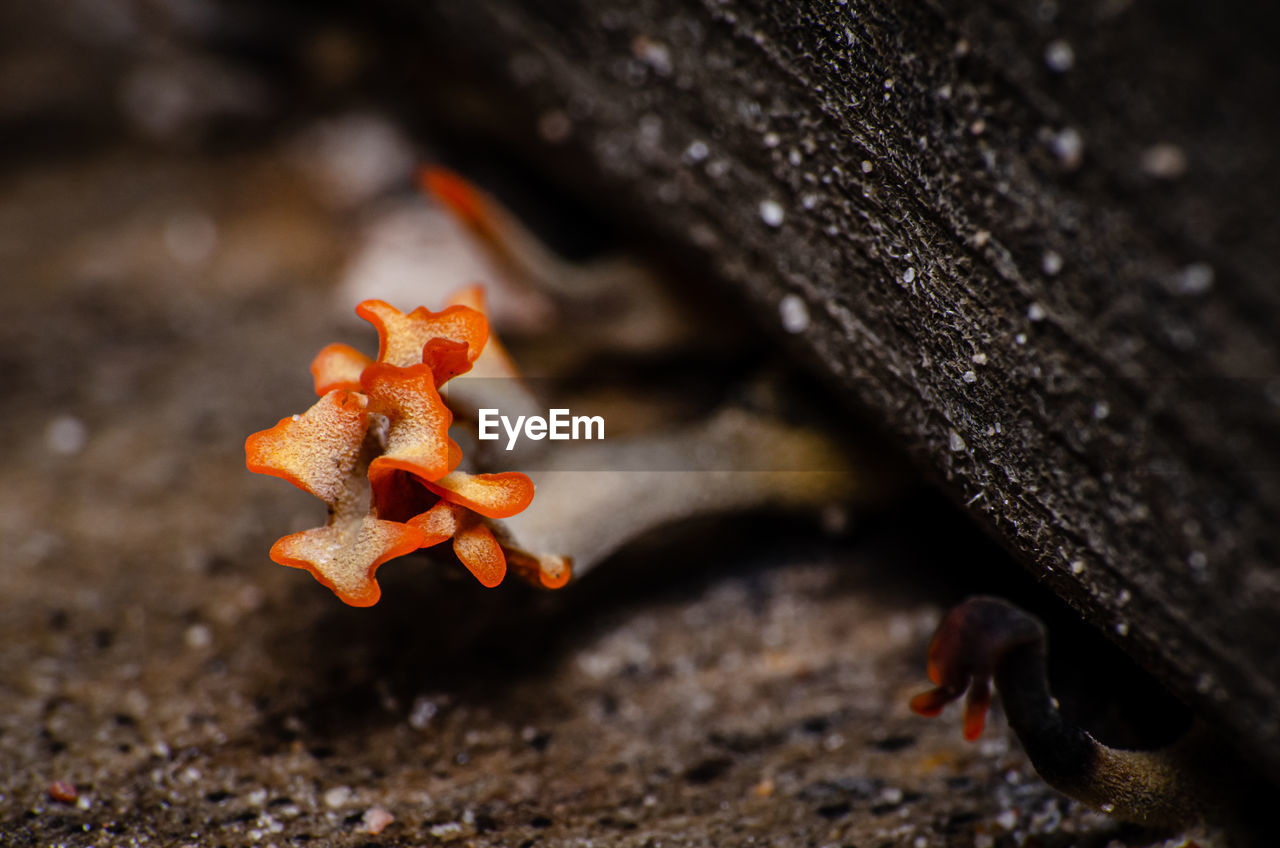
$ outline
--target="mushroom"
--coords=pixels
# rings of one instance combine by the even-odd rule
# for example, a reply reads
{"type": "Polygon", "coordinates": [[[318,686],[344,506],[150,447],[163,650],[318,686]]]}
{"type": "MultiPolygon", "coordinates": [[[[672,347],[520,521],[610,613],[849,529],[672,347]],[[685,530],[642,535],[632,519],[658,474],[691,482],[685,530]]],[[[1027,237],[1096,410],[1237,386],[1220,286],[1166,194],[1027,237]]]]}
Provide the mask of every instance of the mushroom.
{"type": "MultiPolygon", "coordinates": [[[[328,345],[313,361],[312,372],[320,399],[306,413],[281,420],[275,427],[251,435],[246,442],[246,464],[250,471],[278,476],[323,500],[330,510],[326,525],[286,536],[274,543],[269,556],[278,563],[307,570],[348,604],[369,607],[381,597],[374,572],[387,560],[451,539],[458,558],[486,586],[498,585],[506,574],[506,559],[485,518],[508,518],[527,507],[533,496],[533,482],[518,472],[473,475],[457,469],[463,454],[447,433],[454,416],[438,394],[441,384],[472,367],[488,340],[488,323],[482,313],[460,304],[435,313],[420,308],[406,315],[380,301],[365,301],[356,310],[379,330],[380,350],[376,361],[345,345],[328,345]]],[[[568,576],[559,572],[542,582],[561,585],[568,576]]]]}
{"type": "MultiPolygon", "coordinates": [[[[523,442],[505,456],[533,480],[538,495],[532,505],[519,513],[490,522],[509,558],[542,575],[539,581],[568,579],[569,566],[578,577],[635,539],[665,525],[692,518],[754,510],[811,512],[888,492],[893,485],[873,462],[854,456],[825,429],[788,423],[781,417],[739,406],[728,406],[700,421],[647,434],[576,443],[543,441],[523,442]]],[[[475,422],[478,408],[497,408],[523,415],[547,408],[528,390],[515,364],[493,334],[472,371],[448,386],[448,403],[461,416],[475,422]]],[[[462,303],[488,315],[483,289],[474,285],[453,296],[451,303],[462,303]]]]}
{"type": "Polygon", "coordinates": [[[1274,844],[1260,837],[1274,828],[1262,827],[1265,787],[1232,759],[1222,741],[1199,721],[1168,746],[1151,750],[1126,750],[1107,746],[1063,716],[1049,689],[1045,668],[1047,649],[1045,627],[1036,617],[999,598],[972,597],[950,611],[939,625],[928,649],[928,673],[936,688],[913,697],[911,710],[928,717],[938,716],[945,705],[969,693],[964,708],[964,737],[972,742],[982,734],[993,681],[1008,719],[1040,777],[1064,794],[1123,819],[1149,825],[1172,826],[1203,822],[1226,829],[1234,845],[1274,844]]]}
{"type": "MultiPolygon", "coordinates": [[[[463,451],[449,432],[466,441],[464,430],[488,407],[526,418],[545,409],[492,331],[484,291],[475,285],[459,291],[440,313],[420,307],[406,314],[381,300],[365,300],[355,310],[379,332],[379,351],[374,359],[347,345],[328,345],[310,367],[321,403],[277,435],[255,434],[246,445],[250,469],[284,477],[325,500],[331,509],[328,526],[300,534],[309,544],[287,537],[271,549],[275,561],[306,568],[349,603],[372,604],[379,595],[373,572],[381,563],[406,551],[451,539],[458,557],[486,587],[500,583],[508,569],[539,585],[557,588],[641,535],[689,517],[749,510],[812,510],[844,505],[862,493],[884,491],[883,479],[868,487],[869,474],[856,474],[848,452],[825,430],[787,423],[780,416],[729,406],[688,425],[572,446],[544,441],[504,455],[523,472],[504,472],[463,463],[463,451]],[[327,478],[324,492],[305,484],[307,473],[327,478]],[[281,464],[281,457],[306,459],[305,468],[281,464]],[[335,433],[324,430],[327,421],[341,426],[335,433]]],[[[527,295],[555,304],[564,354],[580,363],[597,351],[651,354],[714,335],[716,329],[696,325],[697,310],[678,303],[649,269],[628,259],[604,259],[575,265],[558,258],[495,202],[450,171],[428,168],[419,173],[422,188],[444,204],[527,295]]]]}
{"type": "Polygon", "coordinates": [[[523,451],[510,456],[529,472],[476,473],[461,468],[462,450],[450,436],[454,406],[538,403],[489,331],[482,292],[467,289],[441,313],[420,308],[406,314],[381,301],[364,301],[356,310],[378,329],[380,343],[377,361],[348,346],[328,345],[313,361],[312,372],[320,399],[309,411],[249,437],[246,443],[247,466],[253,471],[279,476],[322,499],[330,507],[327,525],[284,537],[270,549],[273,561],[307,570],[349,604],[368,607],[380,598],[374,571],[389,559],[451,539],[458,558],[486,587],[500,584],[509,565],[522,578],[553,589],[566,584],[572,571],[583,573],[632,540],[671,523],[697,516],[754,509],[810,510],[846,503],[865,490],[866,478],[855,475],[847,452],[825,431],[790,423],[758,411],[729,406],[698,422],[653,433],[523,451]],[[490,375],[482,379],[456,379],[473,370],[490,375]]]}
{"type": "Polygon", "coordinates": [[[557,326],[573,326],[572,356],[583,357],[600,350],[642,353],[666,350],[681,344],[697,344],[708,336],[723,334],[725,327],[700,325],[671,293],[655,269],[628,256],[607,256],[578,263],[565,261],[547,247],[504,207],[458,174],[430,165],[419,170],[418,183],[423,192],[443,205],[471,235],[480,249],[513,285],[518,286],[524,302],[540,303],[540,311],[554,315],[557,326]]]}
{"type": "Polygon", "coordinates": [[[426,542],[421,530],[403,523],[379,519],[371,505],[368,467],[377,450],[377,438],[369,435],[368,397],[336,388],[326,394],[305,413],[281,420],[275,427],[251,435],[246,442],[246,464],[250,471],[277,476],[322,499],[330,509],[326,525],[280,538],[270,549],[270,559],[284,565],[305,569],[351,606],[369,606],[377,602],[381,594],[374,575],[380,564],[420,548],[426,542]]]}
{"type": "Polygon", "coordinates": [[[521,466],[536,485],[537,497],[529,509],[492,524],[503,546],[552,569],[559,561],[571,562],[575,575],[582,575],[636,538],[675,522],[693,518],[755,510],[779,512],[815,512],[831,506],[843,506],[879,487],[854,472],[854,462],[847,451],[822,430],[793,425],[745,409],[728,407],[697,423],[652,434],[583,443],[533,454],[521,466]]]}

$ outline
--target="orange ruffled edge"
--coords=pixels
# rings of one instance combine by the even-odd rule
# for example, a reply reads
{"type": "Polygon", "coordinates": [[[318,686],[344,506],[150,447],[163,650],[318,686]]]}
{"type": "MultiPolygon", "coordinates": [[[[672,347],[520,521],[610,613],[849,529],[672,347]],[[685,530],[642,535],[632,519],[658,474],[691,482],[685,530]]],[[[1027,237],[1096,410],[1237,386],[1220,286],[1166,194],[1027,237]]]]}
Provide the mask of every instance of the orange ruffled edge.
{"type": "MultiPolygon", "coordinates": [[[[375,361],[349,345],[329,344],[315,357],[310,368],[319,400],[305,413],[281,420],[276,426],[247,437],[245,462],[250,471],[278,476],[326,502],[330,517],[324,526],[281,537],[269,551],[273,562],[306,570],[351,606],[370,606],[381,598],[375,570],[391,559],[452,539],[455,555],[483,586],[497,586],[507,574],[507,556],[485,519],[507,518],[527,508],[534,496],[533,482],[521,472],[473,475],[456,470],[462,452],[447,433],[453,415],[439,395],[440,385],[469,370],[491,339],[485,313],[458,302],[437,313],[421,307],[406,314],[380,300],[366,300],[355,311],[374,325],[379,335],[379,355],[375,361]],[[438,500],[418,513],[424,491],[438,500]]],[[[513,550],[518,576],[554,589],[569,581],[569,563],[564,558],[536,558],[513,550]]],[[[467,289],[464,299],[484,309],[480,292],[467,289]]]]}

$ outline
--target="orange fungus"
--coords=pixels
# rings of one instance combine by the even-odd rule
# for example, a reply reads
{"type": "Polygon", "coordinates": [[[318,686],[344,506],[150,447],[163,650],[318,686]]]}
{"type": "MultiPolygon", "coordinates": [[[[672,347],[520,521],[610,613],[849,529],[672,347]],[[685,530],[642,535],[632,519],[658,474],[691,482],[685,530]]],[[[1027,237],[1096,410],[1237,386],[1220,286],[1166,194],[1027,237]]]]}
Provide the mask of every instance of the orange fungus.
{"type": "MultiPolygon", "coordinates": [[[[485,349],[491,334],[483,308],[480,291],[470,290],[458,302],[437,313],[420,307],[406,314],[381,300],[364,300],[355,311],[373,324],[380,338],[376,360],[346,344],[327,345],[312,361],[311,370],[318,399],[310,409],[249,436],[244,447],[249,471],[280,477],[323,501],[329,509],[325,525],[281,537],[271,548],[269,557],[278,563],[306,570],[350,606],[370,606],[381,596],[374,572],[386,561],[451,539],[458,559],[484,586],[497,586],[507,573],[507,556],[488,522],[512,516],[529,506],[534,494],[531,479],[520,473],[471,474],[457,469],[463,454],[448,432],[454,417],[438,389],[450,379],[469,370],[485,349]]],[[[545,569],[522,553],[517,573],[550,587],[568,579],[568,561],[551,557],[545,569]]]]}

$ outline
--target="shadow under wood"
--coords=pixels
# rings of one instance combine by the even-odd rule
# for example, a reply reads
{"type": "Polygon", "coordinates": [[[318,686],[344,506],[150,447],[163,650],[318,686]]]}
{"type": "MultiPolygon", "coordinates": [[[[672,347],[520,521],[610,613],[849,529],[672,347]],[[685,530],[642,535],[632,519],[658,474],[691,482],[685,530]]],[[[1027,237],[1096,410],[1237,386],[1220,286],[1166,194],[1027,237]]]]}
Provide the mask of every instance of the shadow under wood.
{"type": "MultiPolygon", "coordinates": [[[[973,593],[1000,594],[1030,609],[1047,621],[1051,636],[1051,679],[1065,712],[1105,741],[1122,746],[1152,747],[1169,741],[1188,724],[1188,710],[1045,589],[1034,585],[1004,553],[938,497],[921,492],[891,510],[863,515],[851,532],[834,538],[809,521],[752,515],[673,526],[630,547],[564,590],[549,593],[510,579],[494,591],[479,586],[455,563],[422,556],[392,564],[380,573],[384,599],[372,610],[343,607],[316,585],[298,589],[295,637],[270,639],[275,691],[258,693],[266,712],[264,744],[303,741],[324,748],[358,740],[366,730],[402,721],[416,696],[437,692],[446,703],[482,706],[517,723],[526,721],[528,707],[511,701],[519,684],[549,676],[564,657],[636,611],[699,596],[720,582],[733,579],[745,587],[747,602],[762,611],[768,604],[771,572],[801,563],[837,564],[839,569],[829,595],[861,594],[888,610],[928,603],[945,607],[973,593]]],[[[924,687],[925,644],[920,645],[920,681],[924,687]]]]}

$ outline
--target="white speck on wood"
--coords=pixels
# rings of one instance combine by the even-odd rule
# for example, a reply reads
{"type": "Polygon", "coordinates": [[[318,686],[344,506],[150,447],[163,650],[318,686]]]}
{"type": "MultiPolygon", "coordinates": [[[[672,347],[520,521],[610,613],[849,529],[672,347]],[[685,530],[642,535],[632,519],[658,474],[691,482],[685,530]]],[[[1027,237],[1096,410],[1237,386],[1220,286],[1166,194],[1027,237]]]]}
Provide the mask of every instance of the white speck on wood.
{"type": "Polygon", "coordinates": [[[779,303],[779,313],[783,327],[788,333],[796,334],[804,332],[809,326],[810,318],[808,308],[803,299],[794,294],[787,294],[779,303]]]}
{"type": "Polygon", "coordinates": [[[761,219],[767,226],[775,228],[780,226],[783,222],[785,217],[784,209],[777,201],[771,200],[764,200],[759,205],[759,214],[761,219]]]}

